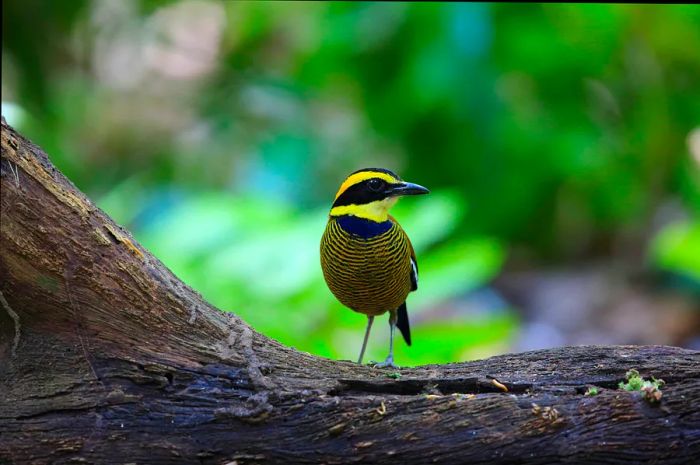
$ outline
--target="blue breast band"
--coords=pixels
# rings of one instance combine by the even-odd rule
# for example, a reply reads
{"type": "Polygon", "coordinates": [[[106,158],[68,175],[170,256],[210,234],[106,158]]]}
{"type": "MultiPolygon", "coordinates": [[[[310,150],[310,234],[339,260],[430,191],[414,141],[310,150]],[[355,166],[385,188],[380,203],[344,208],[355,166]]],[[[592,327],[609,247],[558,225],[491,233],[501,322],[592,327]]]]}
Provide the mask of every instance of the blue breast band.
{"type": "Polygon", "coordinates": [[[350,215],[337,217],[337,221],[343,230],[354,235],[367,239],[380,235],[388,231],[392,226],[392,222],[389,220],[379,223],[374,221],[350,215]]]}

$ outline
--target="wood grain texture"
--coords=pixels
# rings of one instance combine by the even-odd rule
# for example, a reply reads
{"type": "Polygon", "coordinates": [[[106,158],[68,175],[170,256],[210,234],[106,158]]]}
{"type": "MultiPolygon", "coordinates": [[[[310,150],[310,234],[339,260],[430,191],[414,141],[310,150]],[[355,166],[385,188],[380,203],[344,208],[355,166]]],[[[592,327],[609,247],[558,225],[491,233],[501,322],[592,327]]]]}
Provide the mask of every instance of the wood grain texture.
{"type": "Polygon", "coordinates": [[[234,315],[214,309],[95,206],[54,167],[42,151],[3,122],[0,241],[0,463],[190,463],[203,464],[302,463],[470,464],[625,463],[687,464],[700,455],[700,357],[698,352],[663,346],[570,347],[494,357],[472,362],[400,370],[399,380],[387,376],[397,370],[378,370],[345,361],[333,361],[292,350],[259,334],[234,315]],[[668,382],[657,406],[616,387],[630,367],[668,382]],[[598,386],[601,394],[593,397],[583,395],[588,386],[598,386]]]}

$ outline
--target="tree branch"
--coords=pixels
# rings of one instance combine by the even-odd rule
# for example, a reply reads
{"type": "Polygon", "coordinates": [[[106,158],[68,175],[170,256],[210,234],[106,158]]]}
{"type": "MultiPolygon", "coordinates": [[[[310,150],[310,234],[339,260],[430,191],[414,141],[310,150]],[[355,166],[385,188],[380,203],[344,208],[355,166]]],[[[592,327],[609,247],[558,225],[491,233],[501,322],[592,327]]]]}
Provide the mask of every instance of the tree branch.
{"type": "Polygon", "coordinates": [[[290,349],[258,333],[234,315],[214,309],[93,204],[52,165],[45,154],[2,121],[2,178],[0,364],[0,462],[29,463],[407,463],[687,463],[700,455],[700,360],[698,352],[663,346],[572,347],[501,356],[465,363],[402,369],[397,380],[386,376],[394,372],[316,357],[290,349]],[[651,403],[638,394],[616,389],[630,368],[667,381],[660,403],[651,403]],[[584,395],[588,386],[598,386],[597,396],[584,395]]]}

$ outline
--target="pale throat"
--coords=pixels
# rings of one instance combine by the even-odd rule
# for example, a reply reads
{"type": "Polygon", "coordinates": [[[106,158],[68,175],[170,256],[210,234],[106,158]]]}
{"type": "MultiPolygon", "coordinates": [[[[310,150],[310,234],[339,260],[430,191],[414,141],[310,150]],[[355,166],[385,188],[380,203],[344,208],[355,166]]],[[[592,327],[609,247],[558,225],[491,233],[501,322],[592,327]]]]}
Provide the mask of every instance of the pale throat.
{"type": "Polygon", "coordinates": [[[387,221],[389,215],[388,213],[391,207],[398,201],[398,197],[390,197],[385,199],[371,202],[366,204],[356,205],[355,204],[340,206],[332,208],[330,212],[330,216],[337,216],[350,215],[381,223],[387,221]]]}

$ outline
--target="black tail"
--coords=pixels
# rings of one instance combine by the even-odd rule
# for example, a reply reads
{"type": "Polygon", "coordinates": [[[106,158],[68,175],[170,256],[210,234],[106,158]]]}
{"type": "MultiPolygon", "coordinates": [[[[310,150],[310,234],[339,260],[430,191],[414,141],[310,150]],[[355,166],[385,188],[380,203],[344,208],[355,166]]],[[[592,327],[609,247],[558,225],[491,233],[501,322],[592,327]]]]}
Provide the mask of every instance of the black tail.
{"type": "Polygon", "coordinates": [[[399,329],[404,339],[408,346],[411,346],[411,341],[410,328],[406,305],[405,301],[404,303],[399,306],[397,310],[397,321],[396,325],[399,329]]]}

